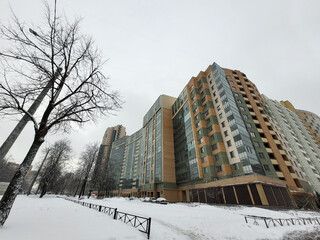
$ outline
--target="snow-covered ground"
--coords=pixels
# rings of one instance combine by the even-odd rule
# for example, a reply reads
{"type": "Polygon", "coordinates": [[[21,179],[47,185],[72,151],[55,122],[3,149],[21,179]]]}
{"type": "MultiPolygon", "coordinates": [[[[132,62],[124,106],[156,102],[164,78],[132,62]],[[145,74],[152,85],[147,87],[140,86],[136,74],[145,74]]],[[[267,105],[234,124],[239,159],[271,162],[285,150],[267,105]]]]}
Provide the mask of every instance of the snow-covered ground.
{"type": "MultiPolygon", "coordinates": [[[[241,239],[245,240],[256,239],[282,239],[286,238],[294,239],[319,239],[314,237],[309,238],[299,237],[298,233],[302,231],[309,232],[320,232],[320,226],[312,225],[276,226],[268,228],[261,222],[257,225],[245,223],[243,215],[253,215],[277,218],[320,217],[320,212],[290,211],[273,211],[265,209],[252,207],[244,207],[212,206],[204,204],[185,204],[181,203],[164,205],[142,202],[138,200],[129,200],[122,198],[103,199],[105,200],[85,199],[83,201],[116,208],[121,211],[152,218],[150,240],[165,240],[173,239],[180,240],[197,239],[201,240],[212,239],[216,240],[225,239],[241,239]]],[[[146,239],[146,234],[140,232],[129,225],[112,219],[112,217],[94,210],[54,196],[46,196],[42,199],[31,196],[18,196],[11,213],[5,225],[0,231],[0,240],[49,240],[53,239],[66,240],[86,240],[93,239],[97,240],[132,239],[146,239]]]]}

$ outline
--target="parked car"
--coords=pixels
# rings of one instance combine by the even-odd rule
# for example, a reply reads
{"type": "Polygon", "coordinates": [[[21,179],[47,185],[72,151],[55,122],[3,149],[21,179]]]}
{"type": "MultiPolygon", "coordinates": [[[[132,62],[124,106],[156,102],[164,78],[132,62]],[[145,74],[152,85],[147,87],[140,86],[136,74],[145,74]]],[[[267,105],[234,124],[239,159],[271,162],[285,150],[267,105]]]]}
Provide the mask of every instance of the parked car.
{"type": "Polygon", "coordinates": [[[164,204],[168,204],[168,201],[164,198],[157,198],[156,201],[157,203],[164,204]]]}
{"type": "Polygon", "coordinates": [[[150,197],[145,197],[143,200],[143,202],[150,202],[150,197]]]}

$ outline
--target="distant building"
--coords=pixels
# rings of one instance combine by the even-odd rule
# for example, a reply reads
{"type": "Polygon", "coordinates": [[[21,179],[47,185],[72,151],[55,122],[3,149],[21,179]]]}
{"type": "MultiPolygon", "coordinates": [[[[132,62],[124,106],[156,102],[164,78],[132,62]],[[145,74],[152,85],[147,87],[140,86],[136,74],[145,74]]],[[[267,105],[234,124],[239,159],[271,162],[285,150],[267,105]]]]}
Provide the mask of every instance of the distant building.
{"type": "Polygon", "coordinates": [[[102,142],[100,146],[93,174],[91,181],[90,188],[91,192],[92,190],[96,191],[99,190],[105,191],[105,190],[110,187],[105,185],[109,184],[108,179],[110,176],[108,175],[109,171],[108,172],[109,167],[108,167],[110,156],[112,146],[113,142],[125,136],[126,136],[126,129],[122,125],[118,125],[116,126],[107,128],[103,137],[102,142]]]}

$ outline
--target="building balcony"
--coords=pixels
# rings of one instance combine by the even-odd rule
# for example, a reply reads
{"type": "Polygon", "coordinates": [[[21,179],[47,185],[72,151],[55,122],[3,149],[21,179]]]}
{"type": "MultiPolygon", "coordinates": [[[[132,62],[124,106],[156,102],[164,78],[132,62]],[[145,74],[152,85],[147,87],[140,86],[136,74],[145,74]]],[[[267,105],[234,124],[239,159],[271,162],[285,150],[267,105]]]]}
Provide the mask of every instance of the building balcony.
{"type": "Polygon", "coordinates": [[[278,161],[275,159],[270,159],[273,165],[278,165],[278,161]]]}
{"type": "Polygon", "coordinates": [[[265,138],[261,138],[262,142],[267,143],[268,143],[268,140],[265,138]]]}
{"type": "Polygon", "coordinates": [[[269,131],[271,135],[276,135],[276,133],[272,130],[269,131]]]}
{"type": "Polygon", "coordinates": [[[252,116],[256,116],[256,114],[254,112],[250,111],[250,115],[252,116]]]}
{"type": "Polygon", "coordinates": [[[285,161],[285,164],[288,166],[292,166],[291,162],[289,161],[285,161]]]}
{"type": "Polygon", "coordinates": [[[278,140],[274,140],[275,143],[279,145],[281,145],[280,141],[278,140]]]}
{"type": "Polygon", "coordinates": [[[259,124],[259,121],[254,119],[253,121],[255,124],[259,124]]]}
{"type": "Polygon", "coordinates": [[[283,150],[279,150],[280,154],[282,155],[286,155],[285,151],[283,150]]]}
{"type": "Polygon", "coordinates": [[[277,176],[280,178],[284,178],[284,174],[281,172],[276,172],[277,176]]]}
{"type": "Polygon", "coordinates": [[[263,133],[263,130],[261,128],[257,128],[257,130],[259,133],[263,133]]]}
{"type": "Polygon", "coordinates": [[[298,179],[298,175],[297,177],[296,173],[291,173],[292,178],[297,179],[298,179]]]}
{"type": "Polygon", "coordinates": [[[268,153],[273,153],[273,152],[271,148],[265,148],[268,153]]]}

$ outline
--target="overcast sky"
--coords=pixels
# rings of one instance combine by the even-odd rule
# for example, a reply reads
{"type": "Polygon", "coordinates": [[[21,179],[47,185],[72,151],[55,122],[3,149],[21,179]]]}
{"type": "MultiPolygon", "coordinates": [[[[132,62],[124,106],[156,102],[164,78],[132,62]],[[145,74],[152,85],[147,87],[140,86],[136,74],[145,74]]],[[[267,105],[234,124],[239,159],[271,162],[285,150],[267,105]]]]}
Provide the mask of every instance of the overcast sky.
{"type": "MultiPolygon", "coordinates": [[[[97,124],[89,124],[83,129],[78,129],[67,136],[72,142],[76,159],[85,145],[91,142],[101,142],[105,129],[118,124],[125,126],[129,135],[140,129],[144,115],[159,95],[164,94],[177,97],[191,77],[206,69],[212,62],[217,62],[221,67],[240,70],[246,74],[249,79],[255,83],[261,93],[266,94],[269,98],[279,100],[289,100],[296,108],[310,111],[320,115],[320,13],[320,1],[236,1],[170,0],[166,1],[140,0],[115,1],[99,0],[58,0],[58,8],[71,19],[77,16],[83,17],[82,32],[92,36],[108,61],[103,71],[109,78],[113,89],[119,90],[125,103],[122,110],[105,119],[100,119],[97,124]]],[[[0,0],[0,20],[5,24],[10,18],[10,5],[19,18],[31,26],[43,24],[43,0],[0,0]]],[[[24,131],[10,152],[13,160],[20,163],[28,150],[33,139],[33,129],[31,123],[24,131]]],[[[4,141],[17,122],[7,119],[0,119],[0,145],[4,141]]],[[[47,136],[46,142],[52,142],[66,135],[47,136]]],[[[40,153],[35,159],[40,160],[40,153]]]]}

